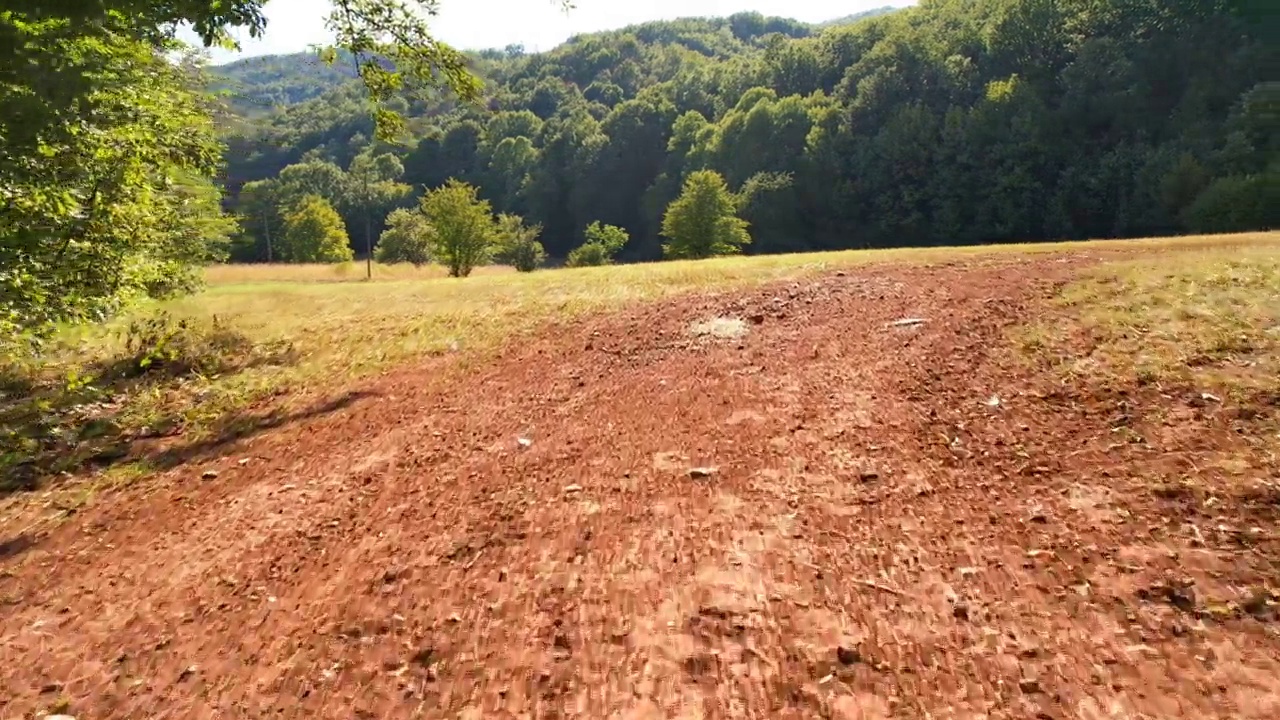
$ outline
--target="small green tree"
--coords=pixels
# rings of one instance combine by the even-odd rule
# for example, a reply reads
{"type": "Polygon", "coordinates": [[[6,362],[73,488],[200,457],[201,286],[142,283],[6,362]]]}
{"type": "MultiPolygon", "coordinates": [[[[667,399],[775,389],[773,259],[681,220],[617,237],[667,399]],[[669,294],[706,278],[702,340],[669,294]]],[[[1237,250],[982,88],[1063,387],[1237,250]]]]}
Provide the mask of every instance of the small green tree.
{"type": "Polygon", "coordinates": [[[433,229],[431,247],[432,256],[447,267],[451,277],[464,277],[470,274],[473,268],[489,259],[497,233],[489,202],[477,198],[477,190],[474,186],[451,178],[445,185],[426,194],[422,201],[422,210],[433,229]]]}
{"type": "Polygon", "coordinates": [[[690,174],[685,183],[681,194],[667,209],[662,225],[662,235],[670,241],[663,245],[664,256],[673,259],[697,259],[740,253],[742,247],[752,241],[747,230],[748,223],[737,216],[737,199],[730,191],[723,177],[714,171],[702,170],[690,174]]]}
{"type": "Polygon", "coordinates": [[[382,263],[411,263],[417,266],[428,264],[432,260],[430,250],[432,229],[425,216],[420,210],[400,208],[387,215],[387,228],[381,235],[375,253],[376,259],[382,263]]]}
{"type": "Polygon", "coordinates": [[[354,258],[341,217],[328,201],[318,195],[306,195],[285,216],[281,258],[288,262],[301,263],[328,263],[349,262],[354,258]]]}
{"type": "Polygon", "coordinates": [[[603,224],[597,221],[588,226],[585,231],[585,243],[569,252],[566,264],[570,267],[598,266],[611,264],[616,255],[630,239],[628,233],[622,228],[616,226],[603,224]]]}
{"type": "Polygon", "coordinates": [[[537,239],[542,229],[540,225],[525,226],[521,217],[510,214],[504,214],[497,217],[496,230],[497,236],[495,260],[500,263],[510,265],[520,272],[531,272],[542,266],[547,256],[542,245],[537,239]]]}
{"type": "MultiPolygon", "coordinates": [[[[365,244],[367,277],[372,278],[374,215],[386,215],[388,209],[409,197],[413,191],[411,186],[397,181],[405,172],[400,160],[392,154],[372,155],[372,147],[367,149],[354,159],[343,177],[343,201],[348,211],[362,218],[365,244]]],[[[413,260],[406,258],[410,263],[423,264],[413,260]]]]}

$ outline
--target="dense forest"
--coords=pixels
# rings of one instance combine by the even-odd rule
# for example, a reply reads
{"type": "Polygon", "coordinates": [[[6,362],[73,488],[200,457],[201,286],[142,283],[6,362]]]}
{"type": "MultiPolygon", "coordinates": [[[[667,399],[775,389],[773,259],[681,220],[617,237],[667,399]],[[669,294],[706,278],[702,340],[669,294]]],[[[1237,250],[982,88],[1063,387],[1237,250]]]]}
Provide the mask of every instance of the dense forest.
{"type": "Polygon", "coordinates": [[[550,52],[531,54],[519,46],[463,54],[434,39],[424,14],[402,12],[405,2],[430,10],[436,0],[334,0],[329,18],[334,48],[319,55],[256,58],[213,69],[176,38],[178,27],[193,30],[205,46],[228,43],[231,28],[262,35],[266,0],[10,0],[0,12],[0,345],[47,334],[62,323],[103,318],[137,297],[163,297],[198,287],[200,264],[223,261],[345,261],[362,255],[390,261],[441,262],[460,274],[491,259],[532,270],[548,256],[571,264],[817,249],[1131,236],[1280,227],[1280,35],[1273,0],[927,0],[904,10],[882,9],[817,25],[754,14],[660,22],[576,37],[550,52]]]}
{"type": "Polygon", "coordinates": [[[251,59],[214,69],[223,88],[234,88],[224,127],[227,207],[242,218],[244,231],[231,250],[237,261],[267,260],[269,236],[297,197],[319,195],[340,212],[357,256],[382,233],[388,213],[418,204],[418,196],[454,180],[474,186],[495,212],[515,215],[540,228],[547,253],[562,259],[583,242],[588,226],[597,222],[626,230],[620,260],[662,258],[663,217],[694,171],[710,170],[722,177],[751,236],[744,252],[769,253],[824,249],[1142,236],[1280,227],[1280,76],[1275,14],[1259,3],[1217,0],[925,0],[913,8],[877,11],[816,26],[753,14],[652,23],[574,38],[550,52],[530,55],[517,46],[468,55],[469,68],[484,80],[479,103],[459,103],[446,94],[399,93],[389,104],[408,120],[397,137],[375,142],[367,94],[351,73],[307,55],[251,59]]]}

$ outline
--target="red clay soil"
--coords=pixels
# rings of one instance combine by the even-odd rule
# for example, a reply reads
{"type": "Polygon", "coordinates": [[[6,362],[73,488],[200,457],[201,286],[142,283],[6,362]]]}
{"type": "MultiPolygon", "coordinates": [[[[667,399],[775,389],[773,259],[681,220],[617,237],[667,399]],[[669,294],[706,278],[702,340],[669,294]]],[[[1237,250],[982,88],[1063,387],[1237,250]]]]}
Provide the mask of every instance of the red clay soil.
{"type": "Polygon", "coordinates": [[[1257,418],[1193,395],[1073,387],[1017,358],[1006,335],[1011,327],[1046,312],[1044,301],[1083,261],[1011,258],[934,268],[878,268],[735,294],[687,298],[549,331],[445,388],[429,381],[438,368],[409,369],[359,388],[372,394],[346,407],[263,434],[207,462],[188,464],[98,502],[29,547],[10,542],[0,584],[0,718],[32,717],[53,709],[88,718],[1257,718],[1280,718],[1280,641],[1268,584],[1277,585],[1275,461],[1254,445],[1257,418]],[[750,332],[740,339],[692,336],[689,324],[718,316],[743,317],[750,332]]]}

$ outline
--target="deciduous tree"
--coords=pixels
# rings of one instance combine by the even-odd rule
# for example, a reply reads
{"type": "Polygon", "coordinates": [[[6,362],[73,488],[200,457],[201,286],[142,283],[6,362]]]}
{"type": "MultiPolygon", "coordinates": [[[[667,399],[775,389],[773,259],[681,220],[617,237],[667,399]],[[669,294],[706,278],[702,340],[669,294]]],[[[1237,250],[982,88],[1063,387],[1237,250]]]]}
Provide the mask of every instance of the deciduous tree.
{"type": "Polygon", "coordinates": [[[376,252],[376,259],[382,263],[411,263],[417,266],[428,264],[431,260],[432,227],[419,208],[406,209],[402,208],[389,213],[386,221],[387,228],[380,237],[376,252]]]}
{"type": "Polygon", "coordinates": [[[611,264],[616,256],[629,241],[629,235],[624,229],[616,226],[603,224],[597,221],[588,226],[584,233],[586,241],[569,253],[566,264],[570,267],[578,267],[597,266],[611,264]]]}
{"type": "Polygon", "coordinates": [[[464,277],[469,275],[475,267],[485,262],[490,258],[497,235],[489,202],[478,199],[476,187],[457,180],[450,180],[443,187],[427,192],[422,201],[422,210],[433,229],[431,251],[434,258],[445,266],[452,277],[464,277]]]}
{"type": "Polygon", "coordinates": [[[669,240],[663,247],[665,257],[673,259],[697,259],[736,254],[751,241],[747,222],[737,217],[737,201],[722,177],[713,171],[703,170],[690,174],[679,197],[669,207],[663,220],[662,233],[669,240]]]}
{"type": "Polygon", "coordinates": [[[494,259],[498,262],[510,265],[520,272],[531,272],[542,266],[546,259],[546,253],[541,243],[537,239],[541,232],[541,225],[526,226],[522,218],[511,214],[498,215],[496,226],[497,241],[494,259]]]}
{"type": "Polygon", "coordinates": [[[325,199],[317,195],[308,195],[301,199],[285,216],[283,240],[281,251],[282,259],[296,263],[327,263],[348,262],[354,258],[340,215],[325,199]]]}
{"type": "Polygon", "coordinates": [[[376,155],[367,150],[356,157],[343,178],[345,204],[349,210],[360,218],[364,233],[367,279],[372,277],[374,221],[375,215],[380,218],[386,217],[390,209],[410,196],[412,192],[411,186],[398,182],[404,171],[403,165],[397,157],[388,153],[376,155]]]}

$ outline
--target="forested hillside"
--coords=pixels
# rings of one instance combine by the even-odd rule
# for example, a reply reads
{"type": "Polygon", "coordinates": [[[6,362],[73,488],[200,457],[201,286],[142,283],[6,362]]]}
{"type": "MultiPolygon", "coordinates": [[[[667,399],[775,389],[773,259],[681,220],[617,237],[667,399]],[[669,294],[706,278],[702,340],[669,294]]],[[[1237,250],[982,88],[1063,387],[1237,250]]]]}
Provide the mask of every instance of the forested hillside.
{"type": "MultiPolygon", "coordinates": [[[[1280,80],[1274,73],[1277,48],[1264,39],[1276,21],[1264,9],[1252,16],[1222,1],[927,0],[916,7],[825,28],[751,14],[653,23],[581,37],[545,54],[526,55],[517,47],[475,55],[474,68],[486,79],[484,107],[456,106],[445,99],[402,101],[411,121],[401,146],[368,147],[372,121],[354,82],[287,109],[230,138],[226,184],[234,191],[247,181],[276,177],[291,164],[307,163],[311,174],[339,175],[360,152],[393,153],[404,163],[403,181],[422,191],[456,178],[478,186],[497,211],[516,213],[544,226],[543,241],[551,255],[567,255],[594,220],[623,227],[631,236],[622,258],[659,258],[661,217],[691,170],[716,170],[740,196],[742,217],[750,222],[750,252],[1131,236],[1280,226],[1280,80]]],[[[261,242],[240,246],[241,259],[262,259],[261,242]]]]}
{"type": "Polygon", "coordinates": [[[345,53],[333,63],[326,63],[313,53],[295,55],[251,57],[220,67],[213,79],[212,88],[215,93],[227,99],[232,109],[239,114],[247,116],[298,103],[318,97],[344,83],[357,78],[349,54],[345,53]]]}
{"type": "Polygon", "coordinates": [[[848,24],[872,17],[884,15],[899,10],[893,6],[884,6],[882,7],[869,10],[826,21],[818,24],[819,28],[829,27],[848,24]]]}

